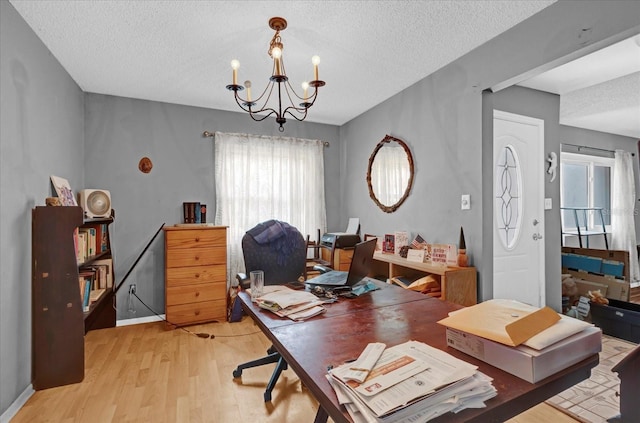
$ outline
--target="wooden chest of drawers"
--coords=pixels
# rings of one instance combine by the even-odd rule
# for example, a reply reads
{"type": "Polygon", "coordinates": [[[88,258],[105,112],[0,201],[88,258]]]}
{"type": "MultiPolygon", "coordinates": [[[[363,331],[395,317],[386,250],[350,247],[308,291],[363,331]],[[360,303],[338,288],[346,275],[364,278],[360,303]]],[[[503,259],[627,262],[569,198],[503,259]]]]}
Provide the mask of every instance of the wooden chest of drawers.
{"type": "Polygon", "coordinates": [[[192,226],[164,227],[165,239],[165,310],[168,328],[217,320],[224,321],[226,317],[227,263],[227,227],[192,226]]]}

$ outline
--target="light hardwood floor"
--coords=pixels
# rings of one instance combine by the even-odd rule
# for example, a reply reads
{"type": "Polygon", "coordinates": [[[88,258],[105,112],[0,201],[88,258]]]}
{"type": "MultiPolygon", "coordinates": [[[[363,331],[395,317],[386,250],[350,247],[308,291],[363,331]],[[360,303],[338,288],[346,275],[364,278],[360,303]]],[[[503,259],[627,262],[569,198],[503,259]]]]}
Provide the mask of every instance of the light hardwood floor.
{"type": "MultiPolygon", "coordinates": [[[[10,422],[12,423],[59,422],[146,422],[287,423],[312,422],[317,408],[317,403],[290,369],[283,372],[274,390],[272,403],[263,403],[263,392],[274,365],[245,370],[241,381],[233,379],[232,372],[236,364],[263,356],[270,343],[249,318],[245,317],[241,323],[216,323],[187,327],[189,331],[215,334],[215,339],[201,338],[178,329],[166,331],[163,323],[151,323],[106,329],[89,332],[85,338],[85,380],[80,383],[36,392],[10,422]]],[[[509,423],[534,423],[548,421],[556,423],[575,423],[576,421],[545,404],[541,404],[510,420],[509,423]]]]}

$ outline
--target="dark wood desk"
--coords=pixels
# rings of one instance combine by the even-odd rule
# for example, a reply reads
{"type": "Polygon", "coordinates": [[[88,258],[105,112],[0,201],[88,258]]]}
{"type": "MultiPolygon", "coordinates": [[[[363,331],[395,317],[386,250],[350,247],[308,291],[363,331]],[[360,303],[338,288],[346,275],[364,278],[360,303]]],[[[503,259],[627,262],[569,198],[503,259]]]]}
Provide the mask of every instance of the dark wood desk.
{"type": "Polygon", "coordinates": [[[240,295],[244,309],[258,325],[320,404],[315,422],[325,422],[328,415],[336,422],[351,422],[350,416],[338,402],[333,390],[325,378],[328,366],[335,366],[358,356],[369,342],[382,342],[391,346],[411,340],[418,340],[478,366],[480,371],[493,378],[493,384],[498,392],[498,396],[486,402],[487,407],[482,409],[468,409],[456,414],[448,413],[432,421],[437,422],[502,422],[516,415],[589,377],[591,369],[599,363],[597,354],[536,384],[532,384],[447,346],[445,339],[445,327],[436,323],[460,306],[432,298],[391,285],[386,285],[383,289],[351,300],[343,300],[329,306],[326,313],[305,322],[296,323],[280,318],[253,305],[245,292],[240,295]]]}

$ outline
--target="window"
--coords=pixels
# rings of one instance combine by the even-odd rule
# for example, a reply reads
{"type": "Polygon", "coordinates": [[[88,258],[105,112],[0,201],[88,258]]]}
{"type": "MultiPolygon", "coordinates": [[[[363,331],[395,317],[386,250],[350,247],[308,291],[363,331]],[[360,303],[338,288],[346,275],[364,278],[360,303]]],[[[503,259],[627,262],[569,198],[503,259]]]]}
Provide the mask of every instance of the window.
{"type": "Polygon", "coordinates": [[[215,224],[228,226],[229,257],[229,276],[234,277],[238,271],[244,271],[241,243],[242,236],[258,223],[271,219],[285,221],[298,229],[303,236],[326,231],[326,216],[324,182],[323,142],[318,140],[225,133],[215,132],[215,175],[216,195],[215,224]]]}
{"type": "Polygon", "coordinates": [[[608,233],[611,229],[611,198],[614,162],[613,158],[561,152],[561,208],[602,208],[602,220],[598,212],[590,211],[582,213],[575,213],[570,210],[563,210],[561,218],[564,229],[575,229],[576,225],[589,230],[602,231],[602,221],[608,233]]]}

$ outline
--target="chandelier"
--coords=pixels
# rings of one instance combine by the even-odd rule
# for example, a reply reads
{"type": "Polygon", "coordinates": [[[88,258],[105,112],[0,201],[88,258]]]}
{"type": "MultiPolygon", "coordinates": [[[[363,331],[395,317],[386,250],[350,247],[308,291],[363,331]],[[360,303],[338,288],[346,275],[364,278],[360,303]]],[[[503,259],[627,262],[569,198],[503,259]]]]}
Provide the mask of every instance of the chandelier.
{"type": "Polygon", "coordinates": [[[273,67],[269,82],[261,95],[253,100],[251,93],[251,81],[245,81],[243,86],[238,84],[237,75],[240,64],[238,60],[232,60],[231,65],[233,72],[232,84],[225,87],[234,92],[235,100],[242,110],[248,112],[254,121],[261,121],[274,114],[276,121],[280,126],[278,131],[283,132],[287,114],[300,122],[306,118],[308,110],[315,102],[319,88],[325,85],[324,81],[318,79],[318,66],[321,58],[313,55],[312,60],[314,71],[314,80],[302,83],[303,95],[298,95],[291,85],[285,69],[283,57],[283,45],[279,33],[287,27],[286,19],[279,17],[274,17],[269,20],[269,25],[275,32],[269,46],[268,54],[273,60],[273,67]],[[270,105],[270,99],[275,89],[277,90],[277,107],[270,105]],[[246,98],[242,99],[238,93],[246,87],[246,98]],[[311,87],[313,92],[308,93],[311,87]],[[295,104],[300,101],[297,106],[295,104]]]}

